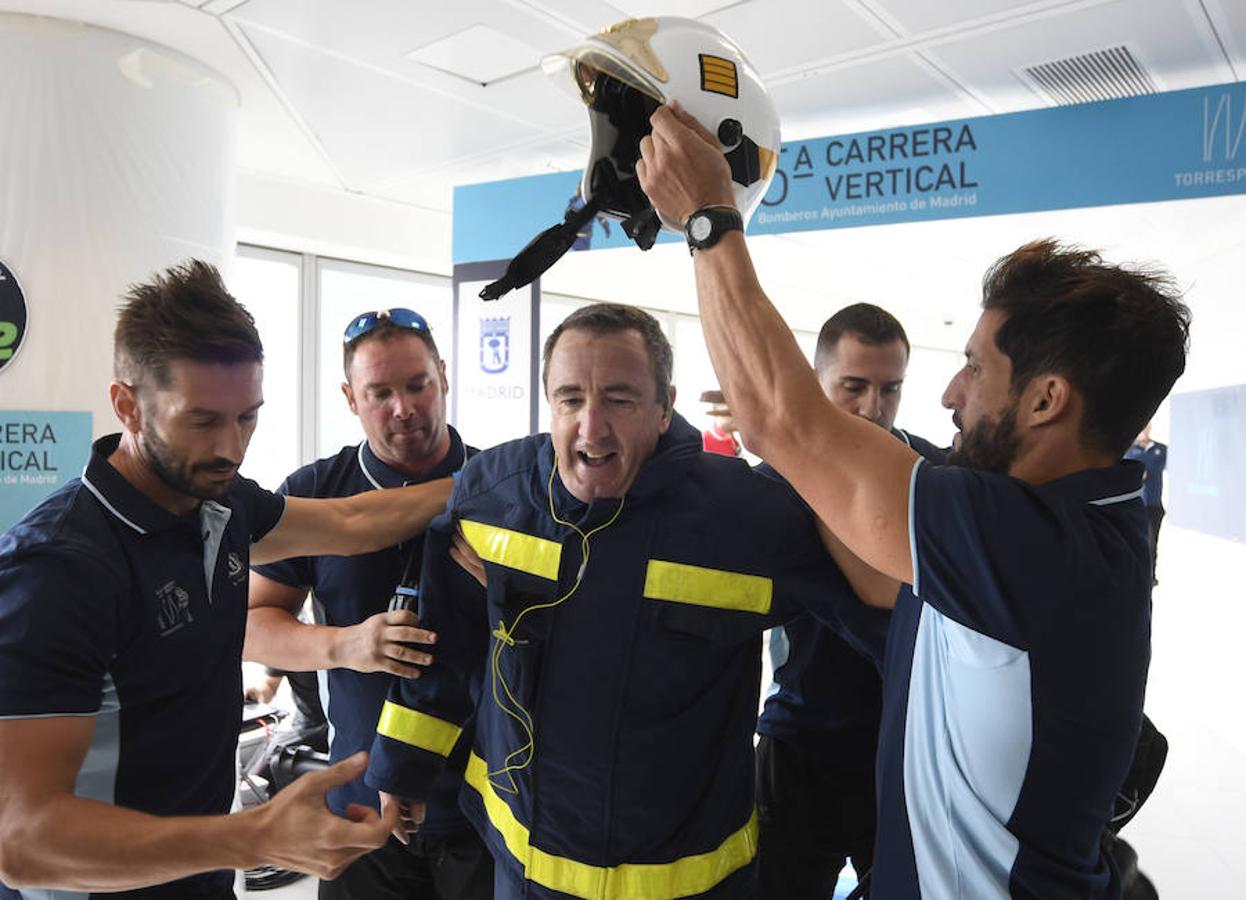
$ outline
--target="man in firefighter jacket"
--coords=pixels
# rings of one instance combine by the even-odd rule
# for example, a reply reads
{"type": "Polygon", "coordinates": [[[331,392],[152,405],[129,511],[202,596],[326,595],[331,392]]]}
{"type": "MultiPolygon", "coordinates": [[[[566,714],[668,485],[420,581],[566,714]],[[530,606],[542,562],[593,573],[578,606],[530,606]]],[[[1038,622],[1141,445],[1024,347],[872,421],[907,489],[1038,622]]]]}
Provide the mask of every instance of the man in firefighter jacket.
{"type": "Polygon", "coordinates": [[[818,539],[811,516],[786,486],[754,473],[741,461],[702,453],[700,434],[672,410],[671,349],[654,319],[636,308],[601,303],[577,311],[556,329],[545,345],[545,386],[553,433],[524,438],[482,453],[465,467],[446,513],[430,526],[420,597],[420,623],[437,633],[433,664],[418,678],[396,681],[378,725],[367,782],[401,806],[408,827],[417,827],[428,786],[444,764],[466,766],[462,805],[495,856],[496,898],[754,898],[757,890],[752,733],[757,716],[762,632],[809,609],[832,625],[863,633],[886,628],[885,616],[855,601],[818,539]],[[485,562],[486,590],[448,555],[456,528],[485,562]],[[475,714],[473,746],[459,735],[475,714]]]}

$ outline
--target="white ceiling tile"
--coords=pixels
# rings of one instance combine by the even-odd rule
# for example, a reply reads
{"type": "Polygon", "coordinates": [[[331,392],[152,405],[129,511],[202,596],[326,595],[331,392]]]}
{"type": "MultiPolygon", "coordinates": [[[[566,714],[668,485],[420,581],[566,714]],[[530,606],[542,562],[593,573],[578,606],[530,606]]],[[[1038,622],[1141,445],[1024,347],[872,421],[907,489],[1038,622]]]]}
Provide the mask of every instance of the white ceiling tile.
{"type": "Polygon", "coordinates": [[[552,79],[538,70],[490,84],[486,87],[474,89],[472,95],[474,99],[547,131],[588,131],[588,117],[586,108],[578,99],[556,85],[552,79]]]}
{"type": "Polygon", "coordinates": [[[351,186],[398,177],[404,173],[443,166],[487,150],[537,136],[540,131],[514,119],[485,115],[444,95],[282,39],[244,26],[244,31],[272,71],[279,84],[327,150],[351,186]]]}
{"type": "Polygon", "coordinates": [[[540,51],[490,26],[477,24],[456,33],[407,52],[403,56],[418,63],[457,75],[483,86],[497,79],[531,68],[542,55],[540,51]]]}
{"type": "Polygon", "coordinates": [[[251,0],[230,16],[249,25],[256,26],[383,68],[411,65],[403,56],[408,52],[459,33],[474,26],[485,25],[533,48],[528,64],[535,67],[542,55],[557,51],[574,42],[578,33],[516,0],[457,0],[453,3],[402,0],[251,0]]]}
{"type": "Polygon", "coordinates": [[[612,5],[630,17],[673,16],[696,19],[728,6],[736,5],[737,0],[662,0],[656,3],[651,0],[612,0],[612,5]]]}
{"type": "MultiPolygon", "coordinates": [[[[1057,5],[1053,3],[1037,3],[1032,0],[941,0],[935,4],[928,0],[859,0],[861,7],[876,11],[880,16],[901,26],[903,33],[910,35],[933,30],[1005,16],[1057,5]]],[[[1061,0],[1059,6],[1066,10],[1072,6],[1067,0],[1061,0]]],[[[1104,0],[1088,0],[1100,4],[1104,0]]]]}
{"type": "MultiPolygon", "coordinates": [[[[568,41],[566,46],[570,46],[587,36],[634,15],[623,10],[618,5],[596,0],[500,0],[525,9],[535,16],[544,18],[549,22],[566,31],[568,41]]],[[[665,15],[670,13],[658,8],[661,4],[653,4],[643,12],[643,16],[665,15]]]]}
{"type": "Polygon", "coordinates": [[[755,0],[733,6],[707,16],[703,20],[716,26],[736,41],[763,77],[807,63],[872,46],[884,38],[878,29],[841,3],[815,2],[808,0],[755,0]]]}
{"type": "Polygon", "coordinates": [[[867,130],[874,128],[980,115],[982,110],[971,104],[958,92],[910,57],[900,56],[830,71],[815,77],[785,82],[771,88],[781,116],[781,124],[785,140],[867,130]]]}

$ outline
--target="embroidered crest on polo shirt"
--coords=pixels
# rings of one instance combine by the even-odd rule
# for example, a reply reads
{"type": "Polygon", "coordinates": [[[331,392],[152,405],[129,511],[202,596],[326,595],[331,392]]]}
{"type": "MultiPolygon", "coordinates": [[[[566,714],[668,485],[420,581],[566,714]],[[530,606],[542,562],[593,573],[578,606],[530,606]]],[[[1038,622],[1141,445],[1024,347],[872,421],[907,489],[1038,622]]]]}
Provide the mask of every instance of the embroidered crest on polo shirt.
{"type": "Polygon", "coordinates": [[[166,637],[194,621],[190,609],[190,598],[188,592],[171,580],[155,591],[158,605],[157,618],[157,625],[161,637],[166,637]]]}
{"type": "Polygon", "coordinates": [[[227,557],[227,574],[232,584],[239,585],[247,576],[247,568],[243,563],[238,554],[234,552],[230,552],[227,557]]]}

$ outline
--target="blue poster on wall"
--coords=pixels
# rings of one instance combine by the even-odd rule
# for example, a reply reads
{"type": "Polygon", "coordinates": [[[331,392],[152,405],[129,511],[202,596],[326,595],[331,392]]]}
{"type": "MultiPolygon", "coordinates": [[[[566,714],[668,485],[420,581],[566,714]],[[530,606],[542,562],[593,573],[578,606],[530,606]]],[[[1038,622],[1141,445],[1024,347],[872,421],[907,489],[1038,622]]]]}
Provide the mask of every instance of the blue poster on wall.
{"type": "MultiPolygon", "coordinates": [[[[1246,193],[1246,82],[1137,97],[783,143],[775,179],[748,227],[751,235],[1196,198],[1246,193]]],[[[453,251],[455,263],[508,258],[578,201],[578,171],[457,187],[454,194],[453,251]]],[[[605,220],[590,222],[577,249],[620,247],[631,244],[620,228],[607,229],[605,220]]]]}
{"type": "Polygon", "coordinates": [[[8,529],[46,496],[81,474],[90,453],[92,416],[88,412],[27,411],[0,410],[0,531],[8,529]]]}

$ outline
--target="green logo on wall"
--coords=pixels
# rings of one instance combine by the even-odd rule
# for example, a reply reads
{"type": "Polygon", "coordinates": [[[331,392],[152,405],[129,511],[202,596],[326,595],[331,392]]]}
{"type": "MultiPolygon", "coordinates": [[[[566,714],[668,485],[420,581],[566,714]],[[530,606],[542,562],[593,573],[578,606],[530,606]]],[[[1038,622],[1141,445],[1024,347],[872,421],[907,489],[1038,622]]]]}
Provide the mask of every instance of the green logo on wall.
{"type": "Polygon", "coordinates": [[[4,368],[15,355],[24,340],[27,324],[27,309],[23,293],[13,272],[4,262],[0,260],[0,369],[4,368]]]}

